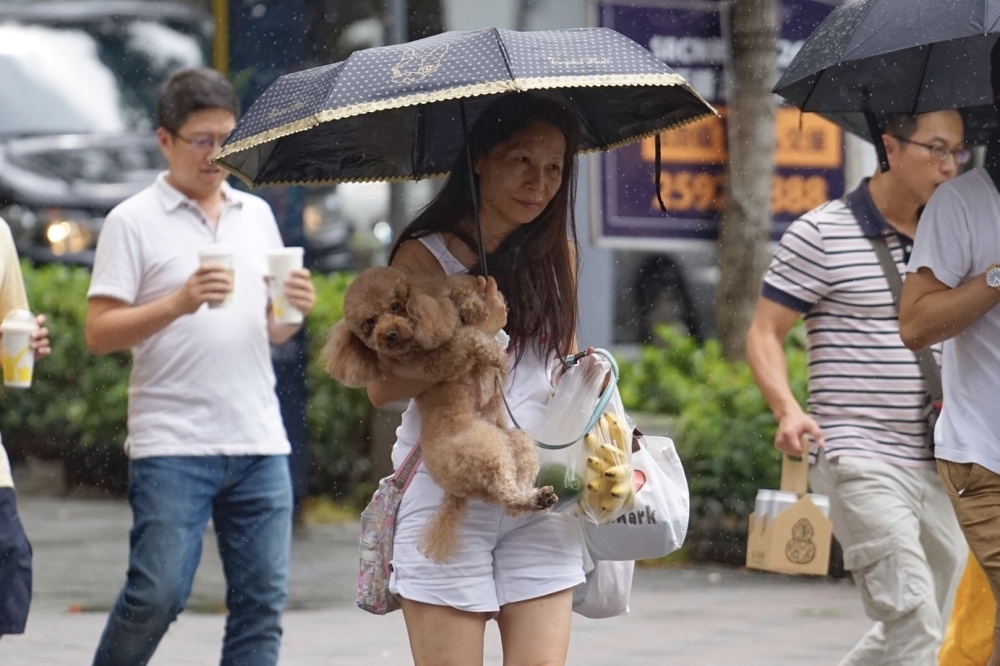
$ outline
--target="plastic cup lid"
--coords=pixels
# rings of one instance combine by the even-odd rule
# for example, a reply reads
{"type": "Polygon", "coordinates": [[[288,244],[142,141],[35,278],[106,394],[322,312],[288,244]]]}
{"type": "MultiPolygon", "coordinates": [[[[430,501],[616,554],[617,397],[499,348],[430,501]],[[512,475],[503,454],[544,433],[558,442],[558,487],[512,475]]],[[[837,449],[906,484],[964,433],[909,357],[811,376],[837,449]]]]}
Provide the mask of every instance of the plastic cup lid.
{"type": "Polygon", "coordinates": [[[232,248],[226,244],[218,243],[205,246],[199,249],[198,255],[203,258],[212,257],[228,257],[232,256],[233,252],[232,248]]]}
{"type": "Polygon", "coordinates": [[[30,311],[22,309],[15,309],[8,313],[0,324],[0,329],[10,331],[34,331],[37,327],[36,318],[30,311]]]}
{"type": "Polygon", "coordinates": [[[304,248],[293,246],[291,247],[285,247],[280,249],[276,249],[268,251],[268,256],[296,256],[304,254],[304,248]]]}

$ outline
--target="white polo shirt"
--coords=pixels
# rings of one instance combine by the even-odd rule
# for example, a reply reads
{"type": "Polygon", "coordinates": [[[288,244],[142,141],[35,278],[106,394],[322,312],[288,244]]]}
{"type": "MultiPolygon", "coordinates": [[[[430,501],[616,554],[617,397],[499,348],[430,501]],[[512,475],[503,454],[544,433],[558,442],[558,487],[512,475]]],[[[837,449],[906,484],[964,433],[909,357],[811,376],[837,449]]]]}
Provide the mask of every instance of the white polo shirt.
{"type": "MultiPolygon", "coordinates": [[[[1000,307],[994,307],[965,330],[944,343],[942,374],[944,400],[942,413],[937,425],[935,454],[940,459],[958,463],[976,463],[1000,475],[1000,307]]],[[[1000,263],[1000,198],[985,168],[977,168],[939,186],[929,201],[921,217],[907,270],[914,273],[921,267],[928,267],[940,282],[954,288],[979,278],[993,263],[1000,263]]]]}
{"type": "Polygon", "coordinates": [[[267,251],[283,245],[270,207],[258,197],[223,186],[225,204],[218,226],[213,230],[196,204],[169,184],[163,172],[154,184],[120,204],[108,215],[99,238],[88,297],[110,297],[130,305],[142,305],[176,292],[199,267],[198,249],[215,242],[227,244],[234,252],[235,286],[232,306],[210,310],[205,304],[193,314],[182,316],[132,349],[133,365],[129,384],[127,454],[132,458],[179,455],[249,455],[288,454],[290,448],[278,407],[267,329],[267,251]]]}

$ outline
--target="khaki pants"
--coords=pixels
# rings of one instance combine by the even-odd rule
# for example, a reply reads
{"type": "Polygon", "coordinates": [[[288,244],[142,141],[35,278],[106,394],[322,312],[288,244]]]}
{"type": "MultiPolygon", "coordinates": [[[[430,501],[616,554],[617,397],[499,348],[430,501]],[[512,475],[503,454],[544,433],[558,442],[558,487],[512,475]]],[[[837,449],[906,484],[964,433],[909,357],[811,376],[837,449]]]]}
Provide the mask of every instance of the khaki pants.
{"type": "MultiPolygon", "coordinates": [[[[938,470],[943,484],[949,495],[962,530],[970,548],[983,568],[995,598],[1000,600],[1000,476],[977,464],[961,463],[938,460],[938,470]]],[[[1000,628],[1000,612],[994,624],[1000,628]]]]}
{"type": "Polygon", "coordinates": [[[946,623],[949,605],[965,561],[967,550],[947,495],[934,469],[906,468],[862,457],[841,457],[829,462],[823,454],[809,473],[813,491],[830,496],[833,532],[844,549],[845,567],[852,572],[867,615],[877,623],[841,662],[841,666],[935,666],[946,623]]]}

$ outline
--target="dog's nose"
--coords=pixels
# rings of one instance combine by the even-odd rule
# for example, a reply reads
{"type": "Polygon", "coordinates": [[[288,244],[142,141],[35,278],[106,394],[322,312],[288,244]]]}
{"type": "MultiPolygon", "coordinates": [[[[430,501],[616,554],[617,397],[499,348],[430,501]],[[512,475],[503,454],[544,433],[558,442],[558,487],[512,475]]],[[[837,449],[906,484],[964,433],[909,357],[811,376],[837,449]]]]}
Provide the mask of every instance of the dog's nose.
{"type": "Polygon", "coordinates": [[[391,331],[385,334],[385,341],[390,344],[394,344],[398,341],[399,335],[397,331],[391,331]]]}

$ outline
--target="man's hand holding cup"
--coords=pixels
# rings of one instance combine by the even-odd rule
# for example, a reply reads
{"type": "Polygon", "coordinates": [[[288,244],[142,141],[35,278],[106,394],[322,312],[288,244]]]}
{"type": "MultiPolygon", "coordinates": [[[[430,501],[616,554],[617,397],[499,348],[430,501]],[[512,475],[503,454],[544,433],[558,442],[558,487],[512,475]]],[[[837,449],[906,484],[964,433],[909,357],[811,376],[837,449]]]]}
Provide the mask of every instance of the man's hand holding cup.
{"type": "MultiPolygon", "coordinates": [[[[288,304],[304,316],[309,314],[315,305],[315,291],[309,271],[303,268],[291,270],[283,283],[284,297],[288,304]]],[[[301,316],[298,322],[290,321],[282,322],[275,312],[275,319],[281,323],[301,324],[301,316]]],[[[294,315],[290,318],[295,319],[294,315]]]]}
{"type": "Polygon", "coordinates": [[[276,323],[291,325],[301,325],[303,319],[315,306],[315,291],[308,270],[303,267],[304,250],[300,247],[287,247],[270,251],[268,255],[269,273],[268,280],[271,292],[271,310],[273,318],[276,323]]]}
{"type": "Polygon", "coordinates": [[[212,308],[223,306],[234,290],[234,283],[231,271],[219,266],[201,266],[188,279],[184,285],[177,293],[180,310],[186,314],[191,314],[197,311],[205,302],[212,308]]]}

